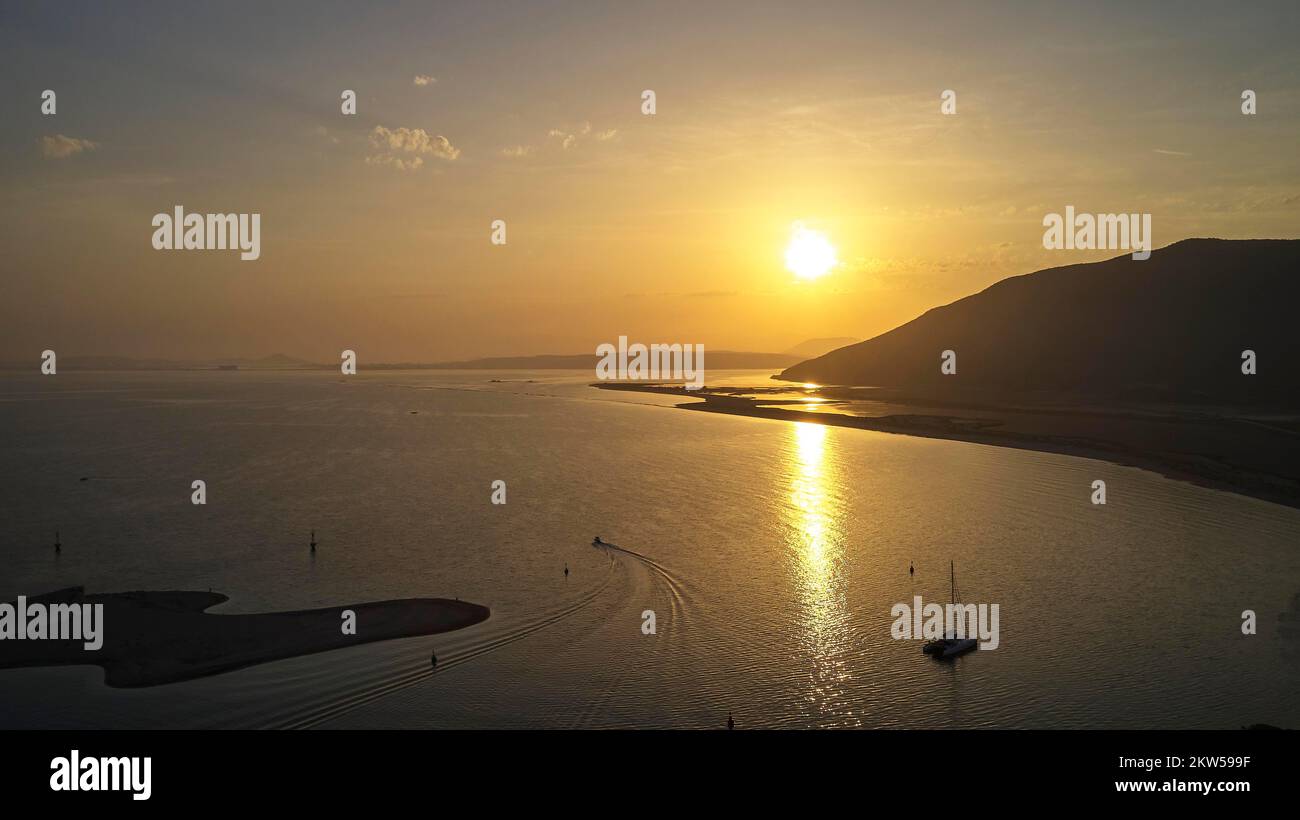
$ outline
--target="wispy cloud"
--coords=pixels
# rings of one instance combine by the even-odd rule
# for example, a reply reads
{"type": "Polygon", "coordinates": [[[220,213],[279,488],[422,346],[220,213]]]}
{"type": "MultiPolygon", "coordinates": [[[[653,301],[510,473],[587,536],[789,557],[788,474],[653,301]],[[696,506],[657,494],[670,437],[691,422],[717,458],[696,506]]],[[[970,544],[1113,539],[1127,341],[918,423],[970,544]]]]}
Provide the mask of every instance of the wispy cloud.
{"type": "Polygon", "coordinates": [[[367,164],[391,166],[401,170],[415,170],[422,166],[426,155],[452,162],[462,153],[443,135],[432,136],[422,129],[411,129],[403,127],[392,129],[376,125],[370,134],[369,140],[372,147],[380,151],[365,158],[367,164]]]}
{"type": "Polygon", "coordinates": [[[97,149],[99,144],[86,139],[70,137],[60,134],[42,137],[41,142],[43,156],[48,159],[64,159],[83,152],[97,149]]]}
{"type": "Polygon", "coordinates": [[[1193,154],[1186,152],[1162,149],[1153,149],[1154,153],[1165,155],[1190,157],[1193,154]]]}
{"type": "Polygon", "coordinates": [[[551,129],[548,133],[548,137],[560,139],[562,147],[566,150],[576,143],[577,138],[575,134],[565,132],[559,129],[551,129]]]}
{"type": "Polygon", "coordinates": [[[423,166],[423,158],[417,156],[409,159],[405,159],[391,154],[380,154],[366,157],[365,162],[369,165],[390,166],[402,171],[415,170],[423,166]]]}
{"type": "Polygon", "coordinates": [[[501,155],[510,158],[521,158],[532,153],[534,149],[532,146],[518,145],[501,149],[501,155]]]}
{"type": "Polygon", "coordinates": [[[436,83],[438,81],[435,77],[428,75],[415,75],[413,78],[413,85],[421,87],[428,86],[436,83]]]}
{"type": "Polygon", "coordinates": [[[617,129],[612,129],[593,131],[593,127],[589,121],[585,121],[576,127],[571,129],[552,128],[547,133],[547,137],[559,140],[563,149],[570,149],[579,142],[580,138],[592,136],[598,141],[604,142],[614,139],[617,135],[617,129]]]}

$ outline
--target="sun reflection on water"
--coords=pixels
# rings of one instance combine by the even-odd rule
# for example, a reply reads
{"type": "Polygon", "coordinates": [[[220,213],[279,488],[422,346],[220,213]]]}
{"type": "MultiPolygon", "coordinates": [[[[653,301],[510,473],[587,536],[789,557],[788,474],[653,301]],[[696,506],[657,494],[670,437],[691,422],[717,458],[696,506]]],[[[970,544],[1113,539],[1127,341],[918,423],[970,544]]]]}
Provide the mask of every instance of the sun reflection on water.
{"type": "Polygon", "coordinates": [[[826,461],[827,428],[821,424],[797,423],[791,426],[794,438],[790,473],[789,544],[794,558],[799,597],[798,641],[807,656],[809,677],[805,698],[811,711],[825,719],[824,725],[857,725],[859,721],[845,698],[845,687],[851,676],[845,659],[850,646],[849,616],[843,588],[844,557],[841,530],[836,524],[837,517],[843,513],[826,461]]]}

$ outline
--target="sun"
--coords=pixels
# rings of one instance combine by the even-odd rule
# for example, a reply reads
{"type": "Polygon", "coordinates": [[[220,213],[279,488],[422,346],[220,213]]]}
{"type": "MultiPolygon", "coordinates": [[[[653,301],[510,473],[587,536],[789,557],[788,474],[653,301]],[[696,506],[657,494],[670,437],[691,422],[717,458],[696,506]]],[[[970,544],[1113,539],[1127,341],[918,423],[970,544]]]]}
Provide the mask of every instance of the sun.
{"type": "Polygon", "coordinates": [[[837,263],[835,248],[823,234],[806,228],[801,223],[795,222],[793,235],[785,251],[785,267],[801,279],[814,280],[826,275],[837,263]]]}

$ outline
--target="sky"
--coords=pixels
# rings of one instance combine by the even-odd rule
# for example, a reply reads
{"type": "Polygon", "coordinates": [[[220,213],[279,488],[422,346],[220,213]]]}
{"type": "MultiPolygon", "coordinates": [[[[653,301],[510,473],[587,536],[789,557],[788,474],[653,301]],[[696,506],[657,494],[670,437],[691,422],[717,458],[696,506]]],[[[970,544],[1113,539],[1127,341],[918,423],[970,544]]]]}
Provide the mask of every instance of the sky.
{"type": "Polygon", "coordinates": [[[361,362],[440,361],[481,356],[587,352],[617,339],[775,352],[819,336],[870,337],[1011,275],[1119,255],[1117,250],[1045,250],[1042,219],[1050,212],[1151,213],[1156,248],[1187,237],[1300,238],[1300,7],[1295,3],[777,3],[487,2],[462,3],[5,3],[0,15],[0,360],[38,359],[41,351],[171,358],[288,355],[325,362],[352,348],[361,362]],[[260,213],[261,258],[242,262],[237,252],[154,250],[152,217],[181,205],[189,212],[260,213]],[[793,276],[783,258],[797,222],[833,244],[838,264],[816,281],[793,276]],[[1241,114],[1242,90],[1257,92],[1257,114],[1241,114]],[[356,91],[357,115],[340,112],[343,90],[356,91]],[[56,114],[41,114],[43,90],[56,91],[56,114]],[[955,91],[956,114],[940,113],[943,91],[955,91]],[[495,219],[506,221],[506,244],[490,242],[495,219]],[[643,90],[655,91],[656,113],[642,114],[643,90]]]}

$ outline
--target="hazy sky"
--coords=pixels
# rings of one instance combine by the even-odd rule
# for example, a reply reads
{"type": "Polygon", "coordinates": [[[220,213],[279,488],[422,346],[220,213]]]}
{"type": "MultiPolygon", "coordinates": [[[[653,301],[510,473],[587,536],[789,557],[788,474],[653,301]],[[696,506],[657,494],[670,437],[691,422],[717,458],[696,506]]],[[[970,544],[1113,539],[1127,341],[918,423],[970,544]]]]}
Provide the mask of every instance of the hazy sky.
{"type": "Polygon", "coordinates": [[[0,359],[38,358],[40,352],[176,357],[290,355],[333,362],[344,347],[373,362],[588,351],[623,334],[636,341],[702,343],[713,349],[780,350],[814,336],[871,336],[1012,274],[1118,255],[1115,251],[1044,251],[1042,216],[1062,210],[1151,213],[1156,247],[1191,236],[1300,238],[1300,5],[1192,3],[499,3],[465,3],[6,3],[0,11],[0,359]],[[261,213],[261,259],[241,262],[236,251],[154,251],[152,217],[179,204],[189,211],[261,213]],[[841,264],[818,281],[797,281],[782,262],[795,220],[825,233],[841,264]],[[376,145],[376,127],[421,141],[422,151],[376,145]],[[507,220],[507,245],[489,243],[491,220],[507,220]],[[1240,114],[1242,89],[1258,93],[1258,115],[1240,114]],[[342,90],[357,91],[358,115],[340,113],[342,90]],[[57,92],[57,115],[41,116],[42,90],[57,92]],[[641,90],[657,92],[657,114],[641,115],[641,90]],[[957,92],[957,115],[939,113],[944,89],[957,92]]]}

